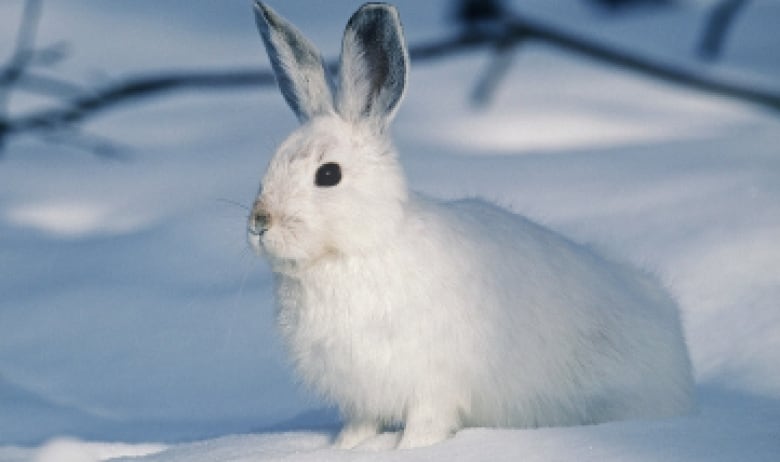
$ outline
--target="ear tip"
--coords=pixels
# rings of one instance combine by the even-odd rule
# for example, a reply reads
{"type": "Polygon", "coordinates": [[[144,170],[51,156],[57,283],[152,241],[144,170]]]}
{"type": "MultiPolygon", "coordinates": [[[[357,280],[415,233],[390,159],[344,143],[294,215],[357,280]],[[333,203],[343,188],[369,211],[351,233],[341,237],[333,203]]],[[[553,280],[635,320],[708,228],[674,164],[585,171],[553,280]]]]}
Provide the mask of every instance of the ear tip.
{"type": "Polygon", "coordinates": [[[394,28],[401,29],[401,24],[400,15],[396,7],[390,3],[378,2],[370,2],[362,5],[350,18],[347,24],[347,31],[365,28],[370,26],[372,28],[379,26],[390,26],[394,28]]]}
{"type": "MultiPolygon", "coordinates": [[[[366,9],[378,9],[390,11],[398,11],[394,4],[383,2],[367,2],[360,7],[358,11],[366,9]]],[[[256,0],[259,1],[261,0],[256,0]]]]}
{"type": "Polygon", "coordinates": [[[268,7],[263,1],[259,0],[253,0],[252,2],[254,9],[258,12],[262,12],[267,11],[268,7]]]}
{"type": "Polygon", "coordinates": [[[256,21],[259,27],[266,29],[273,23],[273,19],[276,15],[274,11],[270,7],[260,0],[254,0],[252,3],[256,21]]]}
{"type": "Polygon", "coordinates": [[[356,11],[355,15],[361,15],[367,13],[377,13],[381,14],[383,13],[388,14],[392,17],[397,18],[399,17],[399,13],[395,5],[389,3],[379,2],[369,2],[364,4],[356,11]]]}

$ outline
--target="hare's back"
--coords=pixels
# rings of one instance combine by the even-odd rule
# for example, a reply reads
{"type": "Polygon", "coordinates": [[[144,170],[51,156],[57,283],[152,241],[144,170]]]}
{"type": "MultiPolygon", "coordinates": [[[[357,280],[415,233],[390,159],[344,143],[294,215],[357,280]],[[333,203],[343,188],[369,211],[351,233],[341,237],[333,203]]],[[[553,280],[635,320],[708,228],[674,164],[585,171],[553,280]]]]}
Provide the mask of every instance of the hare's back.
{"type": "MultiPolygon", "coordinates": [[[[473,247],[474,262],[486,275],[483,290],[496,305],[492,312],[497,332],[502,332],[503,341],[495,344],[502,349],[490,353],[503,357],[501,363],[512,365],[524,373],[510,381],[518,387],[513,398],[567,400],[575,403],[582,423],[634,417],[650,417],[685,412],[691,405],[692,377],[677,305],[657,280],[643,271],[602,257],[593,251],[521,216],[480,200],[470,199],[445,204],[468,246],[473,247]]],[[[577,422],[571,408],[565,412],[535,416],[548,425],[577,422]]],[[[494,377],[504,377],[508,371],[494,371],[494,377]]],[[[480,312],[491,312],[490,308],[480,306],[480,312]]]]}

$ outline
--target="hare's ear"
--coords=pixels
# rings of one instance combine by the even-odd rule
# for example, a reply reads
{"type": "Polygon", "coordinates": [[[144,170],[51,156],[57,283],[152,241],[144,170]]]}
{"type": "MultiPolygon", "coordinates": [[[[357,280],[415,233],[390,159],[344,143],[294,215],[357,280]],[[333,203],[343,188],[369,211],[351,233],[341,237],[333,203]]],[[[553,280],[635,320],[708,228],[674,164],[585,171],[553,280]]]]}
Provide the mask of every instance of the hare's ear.
{"type": "Polygon", "coordinates": [[[375,124],[382,131],[393,117],[403,96],[407,78],[408,56],[398,13],[394,6],[381,3],[368,3],[361,7],[349,20],[343,38],[340,62],[337,110],[346,119],[353,122],[367,121],[375,124]]]}
{"type": "Polygon", "coordinates": [[[297,29],[266,5],[259,1],[255,1],[254,6],[256,21],[272,65],[280,89],[285,99],[302,123],[319,114],[334,112],[331,86],[320,53],[297,29]]]}

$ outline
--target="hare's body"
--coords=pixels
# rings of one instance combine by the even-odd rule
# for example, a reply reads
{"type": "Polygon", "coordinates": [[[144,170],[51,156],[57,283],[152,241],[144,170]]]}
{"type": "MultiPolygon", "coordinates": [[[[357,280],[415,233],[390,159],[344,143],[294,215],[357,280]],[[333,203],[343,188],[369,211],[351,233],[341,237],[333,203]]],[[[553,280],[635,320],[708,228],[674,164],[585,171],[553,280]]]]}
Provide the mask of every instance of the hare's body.
{"type": "Polygon", "coordinates": [[[281,307],[280,322],[298,372],[307,384],[334,402],[352,419],[389,423],[404,422],[418,407],[452,431],[461,426],[541,426],[586,424],[618,419],[667,416],[686,410],[691,404],[690,372],[676,306],[645,274],[609,262],[531,222],[479,201],[471,200],[441,205],[422,198],[411,198],[403,226],[396,237],[372,253],[354,257],[326,258],[292,276],[281,275],[278,280],[281,307]]]}
{"type": "Polygon", "coordinates": [[[519,216],[476,199],[445,203],[409,193],[386,129],[404,91],[407,58],[396,11],[388,5],[367,4],[352,17],[345,32],[337,94],[333,96],[317,52],[299,32],[263,4],[257,4],[258,22],[285,98],[304,124],[281,145],[271,162],[249,220],[250,243],[271,262],[277,278],[280,325],[295,367],[305,383],[338,406],[347,423],[337,442],[343,447],[353,447],[389,424],[404,424],[401,448],[437,443],[463,426],[540,426],[586,424],[618,419],[666,416],[684,412],[692,406],[691,371],[676,304],[653,279],[641,272],[600,258],[589,250],[519,216]]]}

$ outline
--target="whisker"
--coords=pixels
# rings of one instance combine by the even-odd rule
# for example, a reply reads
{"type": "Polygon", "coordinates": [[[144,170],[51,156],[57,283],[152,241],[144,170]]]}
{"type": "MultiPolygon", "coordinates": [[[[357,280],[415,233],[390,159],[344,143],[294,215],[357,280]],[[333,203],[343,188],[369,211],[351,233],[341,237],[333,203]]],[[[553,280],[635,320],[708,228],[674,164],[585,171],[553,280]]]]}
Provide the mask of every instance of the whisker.
{"type": "Polygon", "coordinates": [[[243,209],[247,211],[251,211],[250,207],[247,206],[239,202],[233,200],[222,198],[216,198],[215,201],[232,205],[243,209]]]}

